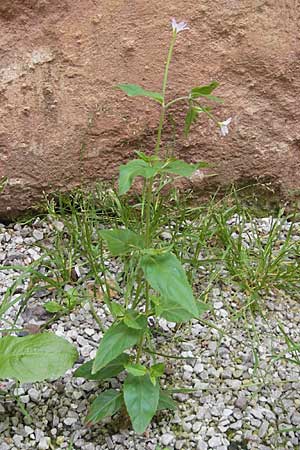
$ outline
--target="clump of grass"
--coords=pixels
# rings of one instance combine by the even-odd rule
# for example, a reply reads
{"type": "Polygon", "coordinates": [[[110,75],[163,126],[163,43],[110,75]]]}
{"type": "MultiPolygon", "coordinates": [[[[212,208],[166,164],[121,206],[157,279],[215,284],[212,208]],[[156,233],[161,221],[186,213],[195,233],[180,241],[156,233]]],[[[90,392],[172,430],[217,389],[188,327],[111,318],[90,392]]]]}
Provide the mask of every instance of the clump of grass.
{"type": "Polygon", "coordinates": [[[300,341],[296,342],[291,336],[289,336],[284,327],[282,323],[278,323],[278,327],[280,332],[284,339],[286,346],[286,350],[277,354],[273,356],[273,362],[280,361],[287,361],[293,364],[300,366],[300,341]]]}
{"type": "Polygon", "coordinates": [[[290,294],[298,295],[300,267],[298,258],[299,250],[299,244],[293,240],[293,224],[292,220],[286,230],[287,220],[292,218],[283,216],[283,211],[275,218],[269,220],[267,233],[262,233],[256,221],[249,217],[243,209],[230,218],[226,213],[214,213],[214,220],[217,226],[216,236],[224,250],[223,255],[224,265],[232,281],[238,284],[240,288],[246,295],[248,299],[248,305],[252,310],[261,307],[260,301],[272,291],[277,290],[282,290],[290,294]]]}

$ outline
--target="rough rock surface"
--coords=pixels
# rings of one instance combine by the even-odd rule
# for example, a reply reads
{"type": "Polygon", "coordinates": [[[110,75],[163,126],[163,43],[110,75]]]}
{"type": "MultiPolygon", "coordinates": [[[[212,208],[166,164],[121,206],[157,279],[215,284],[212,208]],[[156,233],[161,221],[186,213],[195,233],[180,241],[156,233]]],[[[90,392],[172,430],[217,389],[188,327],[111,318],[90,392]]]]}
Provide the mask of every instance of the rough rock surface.
{"type": "MultiPolygon", "coordinates": [[[[120,1],[74,0],[0,0],[0,176],[8,175],[9,183],[1,198],[0,217],[7,217],[26,209],[40,199],[43,191],[72,188],[80,183],[113,176],[119,163],[130,157],[135,149],[150,147],[154,139],[158,113],[156,106],[142,99],[129,99],[111,88],[118,82],[139,83],[154,90],[160,90],[163,66],[170,35],[169,19],[173,17],[188,20],[190,31],[179,36],[169,85],[171,95],[183,95],[186,88],[216,79],[223,83],[218,92],[225,100],[225,105],[217,108],[221,119],[234,116],[230,135],[222,140],[214,126],[195,125],[189,139],[185,142],[181,132],[183,115],[174,110],[177,127],[176,152],[189,161],[204,159],[218,163],[218,175],[213,182],[225,184],[235,180],[258,180],[276,182],[284,193],[299,188],[300,164],[300,96],[299,7],[297,0],[218,0],[212,5],[211,0],[134,2],[120,1]]],[[[164,139],[172,141],[171,126],[164,139]]]]}

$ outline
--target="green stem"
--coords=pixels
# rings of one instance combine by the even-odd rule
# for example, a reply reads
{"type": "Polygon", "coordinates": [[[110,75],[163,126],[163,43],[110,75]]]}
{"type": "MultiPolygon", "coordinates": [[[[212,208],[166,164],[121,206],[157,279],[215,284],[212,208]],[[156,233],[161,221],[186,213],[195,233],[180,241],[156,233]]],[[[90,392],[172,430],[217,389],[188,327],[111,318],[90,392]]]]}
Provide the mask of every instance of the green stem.
{"type": "Polygon", "coordinates": [[[157,139],[155,148],[155,152],[156,156],[159,153],[161,141],[161,137],[166,108],[165,101],[165,96],[168,78],[168,73],[173,51],[174,46],[176,39],[177,34],[174,31],[172,38],[168,53],[167,61],[166,63],[163,81],[162,90],[163,102],[161,107],[161,111],[159,124],[157,134],[157,139]]]}
{"type": "MultiPolygon", "coordinates": [[[[145,195],[146,195],[145,204],[146,204],[145,211],[146,216],[145,221],[145,242],[146,248],[150,247],[151,243],[151,208],[153,197],[152,189],[153,185],[153,178],[150,178],[147,183],[145,195]]],[[[149,286],[148,282],[146,282],[145,297],[146,302],[145,309],[145,314],[147,315],[150,309],[149,286]]],[[[138,346],[137,354],[136,359],[136,363],[139,363],[142,351],[144,340],[144,333],[140,339],[138,346]]]]}
{"type": "Polygon", "coordinates": [[[92,301],[89,295],[87,297],[90,309],[91,314],[98,325],[101,331],[104,332],[104,327],[95,309],[92,301]]]}
{"type": "Polygon", "coordinates": [[[153,178],[149,178],[147,185],[146,196],[146,203],[145,212],[146,216],[145,223],[145,242],[146,248],[150,246],[151,240],[151,212],[152,196],[153,178]]]}
{"type": "Polygon", "coordinates": [[[187,96],[181,96],[183,97],[179,97],[171,101],[165,105],[165,109],[169,108],[172,105],[177,102],[184,100],[189,100],[189,97],[187,96]]]}
{"type": "MultiPolygon", "coordinates": [[[[172,55],[173,50],[177,35],[175,31],[173,34],[170,45],[169,49],[164,73],[162,89],[162,93],[163,101],[161,107],[161,111],[158,129],[157,134],[157,138],[155,148],[155,155],[158,155],[160,149],[162,132],[165,115],[166,108],[165,101],[165,97],[168,78],[168,73],[172,55]]],[[[146,248],[150,247],[151,243],[151,206],[153,202],[153,195],[152,191],[153,187],[153,178],[150,178],[147,182],[145,196],[146,196],[145,201],[145,242],[146,248]]],[[[146,283],[145,295],[146,299],[145,312],[146,316],[149,313],[150,309],[149,286],[147,282],[146,283]]],[[[136,363],[138,363],[140,359],[142,351],[144,340],[144,333],[140,339],[137,352],[136,359],[136,363]]]]}

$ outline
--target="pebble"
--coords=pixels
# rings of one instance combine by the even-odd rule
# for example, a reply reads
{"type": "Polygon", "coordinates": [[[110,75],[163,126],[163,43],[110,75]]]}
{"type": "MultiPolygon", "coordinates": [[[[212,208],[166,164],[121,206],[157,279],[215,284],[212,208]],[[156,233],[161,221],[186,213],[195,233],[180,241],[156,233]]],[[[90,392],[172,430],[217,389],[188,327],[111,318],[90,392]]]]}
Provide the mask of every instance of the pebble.
{"type": "Polygon", "coordinates": [[[163,445],[167,446],[171,444],[175,438],[173,434],[169,433],[165,433],[161,436],[160,440],[163,445]]]}
{"type": "Polygon", "coordinates": [[[26,425],[25,424],[24,431],[27,436],[33,434],[34,432],[34,431],[30,426],[26,425]]]}
{"type": "Polygon", "coordinates": [[[38,445],[38,449],[41,450],[46,450],[50,448],[51,440],[49,437],[42,437],[38,445]]]}
{"type": "Polygon", "coordinates": [[[77,418],[69,417],[68,417],[63,420],[65,421],[63,421],[65,425],[70,426],[71,426],[77,422],[77,418]]]}
{"type": "Polygon", "coordinates": [[[227,380],[226,381],[228,386],[233,389],[236,390],[240,389],[240,388],[242,384],[243,383],[239,380],[234,379],[234,380],[229,379],[227,380]]]}
{"type": "Polygon", "coordinates": [[[10,450],[11,448],[9,445],[4,442],[3,442],[1,443],[0,444],[0,450],[10,450]]]}
{"type": "Polygon", "coordinates": [[[38,230],[34,230],[32,234],[35,240],[38,241],[42,240],[44,237],[44,235],[42,231],[38,230]]]}
{"type": "Polygon", "coordinates": [[[296,426],[300,425],[300,413],[298,412],[294,412],[291,418],[291,423],[296,426]]]}
{"type": "Polygon", "coordinates": [[[209,438],[208,445],[213,449],[214,449],[221,445],[222,445],[222,441],[220,437],[218,436],[213,436],[210,440],[209,438]]]}
{"type": "Polygon", "coordinates": [[[264,420],[260,427],[258,431],[258,435],[260,438],[264,438],[267,433],[269,427],[269,423],[268,422],[264,420]]]}
{"type": "Polygon", "coordinates": [[[208,446],[206,442],[202,439],[201,439],[197,441],[197,445],[196,449],[199,450],[208,450],[208,446]]]}
{"type": "Polygon", "coordinates": [[[238,397],[236,401],[235,402],[235,407],[236,407],[242,410],[245,410],[247,406],[248,402],[246,397],[238,397]]]}
{"type": "Polygon", "coordinates": [[[203,425],[202,422],[194,422],[192,426],[192,430],[194,433],[198,433],[202,426],[203,425]]]}

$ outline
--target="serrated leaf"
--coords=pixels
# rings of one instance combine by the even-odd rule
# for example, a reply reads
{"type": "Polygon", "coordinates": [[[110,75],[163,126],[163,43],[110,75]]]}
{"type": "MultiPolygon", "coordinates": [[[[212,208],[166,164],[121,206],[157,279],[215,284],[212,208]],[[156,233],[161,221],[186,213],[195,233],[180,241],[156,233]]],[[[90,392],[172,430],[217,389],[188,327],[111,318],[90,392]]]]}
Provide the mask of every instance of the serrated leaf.
{"type": "Polygon", "coordinates": [[[152,418],[156,414],[159,398],[159,384],[153,385],[148,375],[141,377],[135,377],[129,374],[124,383],[124,398],[126,407],[134,429],[138,433],[143,433],[150,423],[152,418]]]}
{"type": "Polygon", "coordinates": [[[101,237],[105,240],[112,255],[115,256],[130,254],[133,251],[138,250],[144,248],[144,242],[143,237],[132,231],[127,229],[114,229],[112,230],[101,230],[99,233],[101,237]]]}
{"type": "Polygon", "coordinates": [[[175,401],[172,399],[170,395],[165,392],[161,390],[160,389],[159,397],[159,401],[158,405],[157,410],[163,410],[167,409],[171,410],[175,410],[177,409],[177,405],[175,401]]]}
{"type": "Polygon", "coordinates": [[[184,322],[199,316],[197,305],[191,287],[188,282],[186,275],[179,261],[173,253],[165,253],[161,255],[144,255],[141,260],[141,267],[144,272],[145,276],[151,287],[161,294],[160,303],[160,315],[168,320],[176,322],[184,322]]]}
{"type": "Polygon", "coordinates": [[[90,360],[79,367],[74,373],[74,377],[81,377],[90,380],[104,380],[112,378],[118,375],[122,371],[124,370],[124,365],[128,363],[130,357],[125,353],[123,353],[100,370],[94,374],[92,374],[92,370],[94,359],[90,360]]]}
{"type": "Polygon", "coordinates": [[[121,90],[127,94],[129,96],[141,96],[148,97],[153,99],[161,104],[163,103],[163,96],[159,93],[147,90],[138,85],[132,84],[117,84],[116,88],[121,90]]]}
{"type": "Polygon", "coordinates": [[[8,336],[0,339],[0,378],[4,379],[7,378],[16,379],[22,383],[27,383],[40,381],[48,379],[56,379],[63,375],[66,371],[72,367],[78,356],[77,350],[65,339],[50,333],[39,334],[22,337],[8,336]]]}
{"type": "Polygon", "coordinates": [[[106,391],[105,391],[98,396],[93,402],[90,409],[89,413],[86,418],[86,423],[90,424],[94,424],[106,417],[109,417],[116,413],[122,406],[124,402],[122,393],[115,390],[111,389],[106,391]]]}
{"type": "Polygon", "coordinates": [[[140,364],[127,364],[126,363],[125,368],[127,371],[127,372],[136,377],[144,376],[147,372],[147,368],[140,364]]]}
{"type": "Polygon", "coordinates": [[[157,169],[145,161],[140,159],[130,161],[125,165],[120,166],[118,186],[119,184],[119,194],[122,195],[126,193],[130,188],[135,178],[139,176],[143,177],[147,179],[152,177],[156,175],[157,169]]]}
{"type": "Polygon", "coordinates": [[[191,96],[192,98],[196,98],[200,96],[206,96],[211,94],[219,85],[219,83],[215,81],[214,81],[210,83],[211,84],[195,87],[191,89],[191,96]]]}
{"type": "MultiPolygon", "coordinates": [[[[116,358],[125,350],[131,348],[136,345],[143,333],[143,329],[139,330],[127,327],[123,322],[113,324],[105,333],[101,340],[94,362],[92,370],[92,374],[94,374],[116,358]]],[[[147,323],[146,317],[140,316],[137,320],[140,326],[144,328],[147,323]]]]}

